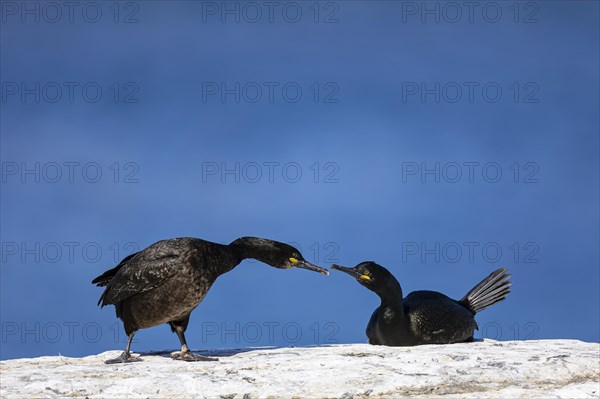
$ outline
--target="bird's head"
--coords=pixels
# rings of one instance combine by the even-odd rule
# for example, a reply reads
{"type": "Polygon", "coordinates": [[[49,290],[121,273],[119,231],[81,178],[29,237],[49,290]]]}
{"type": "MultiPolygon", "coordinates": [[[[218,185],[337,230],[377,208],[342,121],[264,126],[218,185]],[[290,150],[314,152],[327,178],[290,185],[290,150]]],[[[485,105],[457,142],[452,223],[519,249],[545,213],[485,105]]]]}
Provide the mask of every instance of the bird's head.
{"type": "Polygon", "coordinates": [[[366,261],[360,263],[354,267],[346,267],[333,264],[332,269],[338,270],[348,274],[356,279],[359,283],[372,291],[377,292],[393,283],[398,284],[394,276],[385,268],[372,261],[366,261]]]}
{"type": "Polygon", "coordinates": [[[328,270],[320,267],[305,260],[299,250],[288,244],[276,242],[277,249],[274,253],[273,262],[266,262],[272,266],[283,269],[302,268],[318,272],[325,275],[329,274],[328,270]]]}
{"type": "Polygon", "coordinates": [[[328,270],[306,261],[299,250],[288,244],[276,241],[261,238],[251,237],[244,237],[233,242],[232,244],[240,248],[243,253],[245,253],[244,257],[248,257],[253,258],[277,268],[282,269],[301,268],[321,273],[325,275],[329,274],[328,270]]]}

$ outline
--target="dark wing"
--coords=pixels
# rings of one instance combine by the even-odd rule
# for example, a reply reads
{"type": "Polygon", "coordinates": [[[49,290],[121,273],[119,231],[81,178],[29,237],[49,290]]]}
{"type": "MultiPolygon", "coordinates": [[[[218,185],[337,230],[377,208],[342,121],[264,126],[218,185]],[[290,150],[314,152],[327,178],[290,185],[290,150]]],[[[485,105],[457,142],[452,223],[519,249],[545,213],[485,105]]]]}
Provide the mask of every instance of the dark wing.
{"type": "MultiPolygon", "coordinates": [[[[143,250],[126,258],[116,267],[104,274],[117,270],[114,275],[107,284],[107,287],[101,297],[99,303],[103,306],[120,302],[132,296],[155,288],[183,269],[189,250],[183,245],[171,245],[173,240],[167,240],[158,242],[143,250]]],[[[95,281],[103,276],[99,276],[95,281]]]]}
{"type": "Polygon", "coordinates": [[[92,280],[92,284],[96,284],[99,288],[107,285],[122,267],[132,258],[139,253],[134,253],[124,258],[116,267],[115,267],[105,272],[101,275],[92,280]]]}
{"type": "Polygon", "coordinates": [[[470,338],[477,327],[476,323],[471,312],[450,298],[440,293],[429,291],[416,291],[407,296],[404,302],[405,309],[408,313],[412,327],[416,335],[421,337],[425,343],[441,343],[462,342],[470,338]]]}

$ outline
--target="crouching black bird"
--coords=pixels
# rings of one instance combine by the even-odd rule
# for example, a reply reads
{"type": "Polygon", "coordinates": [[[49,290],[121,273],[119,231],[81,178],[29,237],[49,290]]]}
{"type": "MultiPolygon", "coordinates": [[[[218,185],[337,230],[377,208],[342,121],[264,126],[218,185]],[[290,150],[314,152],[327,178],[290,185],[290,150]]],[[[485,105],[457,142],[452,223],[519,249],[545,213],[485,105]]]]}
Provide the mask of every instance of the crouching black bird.
{"type": "Polygon", "coordinates": [[[98,303],[102,306],[114,304],[117,317],[123,321],[128,340],[125,350],[118,358],[109,360],[105,363],[117,363],[131,361],[130,346],[135,333],[140,329],[151,327],[166,323],[170,324],[172,331],[177,334],[181,344],[181,351],[172,353],[172,357],[177,360],[196,361],[218,359],[195,355],[189,351],[184,334],[188,325],[190,314],[201,302],[217,278],[235,267],[244,259],[252,258],[281,269],[302,268],[328,275],[327,270],[307,262],[294,247],[280,242],[254,237],[243,237],[225,245],[194,238],[179,238],[159,241],[140,251],[126,257],[115,267],[95,278],[91,283],[106,287],[98,303]]]}
{"type": "Polygon", "coordinates": [[[370,345],[409,346],[425,344],[446,344],[472,341],[474,330],[478,328],[474,317],[476,313],[504,299],[510,293],[509,288],[511,284],[506,268],[497,269],[473,288],[460,300],[454,300],[441,293],[432,291],[414,291],[404,298],[399,282],[387,269],[373,262],[363,262],[352,268],[333,265],[332,268],[347,273],[356,279],[359,283],[377,294],[381,300],[381,305],[373,312],[367,327],[366,332],[370,345]]]}

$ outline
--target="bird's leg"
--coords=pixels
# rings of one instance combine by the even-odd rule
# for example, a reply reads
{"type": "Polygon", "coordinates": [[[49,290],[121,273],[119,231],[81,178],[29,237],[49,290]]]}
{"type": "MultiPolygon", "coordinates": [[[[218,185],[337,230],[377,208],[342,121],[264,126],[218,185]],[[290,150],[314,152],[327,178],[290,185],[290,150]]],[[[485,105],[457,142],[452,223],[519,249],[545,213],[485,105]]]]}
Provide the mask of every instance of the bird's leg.
{"type": "Polygon", "coordinates": [[[135,332],[132,332],[129,336],[129,337],[125,350],[119,357],[105,361],[105,364],[117,364],[122,363],[139,361],[142,360],[137,357],[133,358],[130,353],[130,348],[135,332]]]}
{"type": "Polygon", "coordinates": [[[217,361],[220,359],[216,358],[193,354],[188,348],[184,334],[184,327],[171,323],[171,325],[175,330],[177,334],[181,344],[181,351],[171,353],[171,357],[175,360],[191,361],[217,361]]]}

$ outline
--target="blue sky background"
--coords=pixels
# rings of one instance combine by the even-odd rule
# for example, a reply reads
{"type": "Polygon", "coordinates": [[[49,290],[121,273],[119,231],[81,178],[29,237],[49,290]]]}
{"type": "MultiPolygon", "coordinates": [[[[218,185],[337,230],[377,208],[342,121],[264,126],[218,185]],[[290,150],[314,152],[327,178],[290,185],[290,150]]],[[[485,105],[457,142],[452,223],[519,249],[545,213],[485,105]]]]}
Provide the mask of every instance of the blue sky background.
{"type": "MultiPolygon", "coordinates": [[[[280,3],[270,22],[267,8],[240,8],[240,17],[220,12],[237,7],[235,2],[100,2],[74,9],[72,23],[67,8],[57,11],[29,1],[33,14],[23,13],[21,2],[2,2],[1,47],[1,223],[0,314],[2,326],[1,359],[47,355],[81,356],[123,347],[124,334],[112,308],[95,307],[102,290],[89,282],[126,255],[164,238],[192,236],[223,243],[248,234],[297,244],[307,259],[325,266],[373,260],[391,269],[406,292],[430,288],[458,299],[495,268],[507,265],[513,274],[513,292],[506,301],[478,315],[479,336],[505,340],[563,338],[599,342],[599,5],[595,1],[486,2],[472,11],[444,8],[446,3],[428,2],[426,6],[439,11],[439,22],[419,2],[357,1],[280,3]],[[233,90],[240,82],[240,100],[206,91],[222,84],[233,90]],[[438,162],[440,175],[421,173],[422,168],[434,169],[438,162]],[[239,173],[221,175],[222,168],[236,169],[239,173]],[[255,103],[257,85],[265,90],[255,103]],[[478,162],[470,179],[469,162],[478,162]],[[265,81],[274,87],[272,102],[265,81]],[[274,162],[274,174],[270,179],[268,163],[274,162]],[[103,95],[93,103],[97,86],[103,95]],[[293,103],[298,86],[303,96],[293,103]],[[68,83],[75,88],[70,100],[68,83]]],[[[326,277],[303,270],[284,271],[247,261],[219,279],[191,318],[187,336],[192,349],[366,342],[365,326],[379,298],[339,272],[326,277]]],[[[176,349],[180,343],[167,325],[139,331],[133,351],[176,349]]]]}

